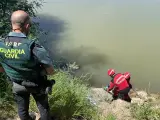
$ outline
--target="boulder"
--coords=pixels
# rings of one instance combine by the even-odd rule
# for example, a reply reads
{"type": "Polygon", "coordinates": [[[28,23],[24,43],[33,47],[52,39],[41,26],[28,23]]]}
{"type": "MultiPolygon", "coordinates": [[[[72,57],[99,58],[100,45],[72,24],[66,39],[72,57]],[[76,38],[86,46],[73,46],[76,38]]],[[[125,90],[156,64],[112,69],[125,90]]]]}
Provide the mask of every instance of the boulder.
{"type": "Polygon", "coordinates": [[[132,98],[132,99],[131,103],[141,105],[145,102],[143,99],[139,98],[132,98]]]}
{"type": "Polygon", "coordinates": [[[92,88],[91,91],[91,96],[97,103],[104,102],[111,102],[113,98],[111,94],[107,92],[102,88],[92,88]]]}
{"type": "Polygon", "coordinates": [[[143,91],[137,91],[138,97],[140,97],[142,99],[147,100],[148,99],[148,95],[147,92],[143,91]]]}
{"type": "Polygon", "coordinates": [[[109,104],[110,103],[106,103],[104,102],[100,103],[99,107],[101,108],[102,112],[103,115],[106,116],[110,114],[113,114],[116,118],[116,120],[130,120],[132,117],[130,111],[130,103],[126,102],[122,100],[118,99],[119,100],[116,100],[109,104]]]}

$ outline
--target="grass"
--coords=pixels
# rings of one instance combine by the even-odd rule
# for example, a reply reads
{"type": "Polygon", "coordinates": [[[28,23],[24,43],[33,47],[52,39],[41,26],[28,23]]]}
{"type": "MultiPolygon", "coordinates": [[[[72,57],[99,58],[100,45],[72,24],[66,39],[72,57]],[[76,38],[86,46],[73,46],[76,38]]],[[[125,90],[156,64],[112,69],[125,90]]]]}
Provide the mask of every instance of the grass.
{"type": "Polygon", "coordinates": [[[1,120],[5,119],[9,117],[11,118],[15,117],[16,113],[16,108],[14,102],[12,91],[11,86],[7,80],[6,81],[6,76],[4,74],[0,73],[0,118],[1,120]]]}
{"type": "MultiPolygon", "coordinates": [[[[79,77],[74,77],[67,73],[62,72],[58,72],[56,75],[48,77],[50,78],[48,79],[55,79],[56,83],[53,88],[52,93],[49,97],[49,102],[52,114],[53,115],[60,120],[77,120],[77,118],[80,120],[116,120],[116,117],[112,114],[108,114],[107,118],[103,116],[98,109],[98,107],[94,105],[89,101],[88,97],[90,94],[90,86],[87,85],[87,78],[83,77],[77,78],[79,77]]],[[[10,87],[8,83],[6,83],[4,79],[1,79],[0,86],[0,88],[4,91],[0,91],[0,97],[1,95],[0,104],[0,119],[2,120],[9,117],[12,118],[16,116],[17,112],[16,113],[17,110],[14,103],[10,87]]],[[[133,117],[137,120],[160,120],[160,109],[153,109],[153,105],[151,105],[148,100],[148,102],[141,105],[133,104],[131,104],[131,113],[133,117]]],[[[34,112],[38,112],[36,104],[31,96],[30,109],[30,110],[34,112]]]]}
{"type": "Polygon", "coordinates": [[[108,114],[108,116],[104,119],[107,120],[116,120],[116,117],[112,114],[108,114]]]}
{"type": "MultiPolygon", "coordinates": [[[[48,77],[51,79],[55,79],[56,83],[53,88],[52,93],[49,97],[49,102],[51,109],[52,115],[53,115],[60,120],[77,120],[77,118],[80,120],[116,120],[116,117],[112,114],[108,114],[107,118],[103,116],[102,115],[98,110],[97,106],[94,105],[87,99],[90,94],[90,88],[86,83],[86,79],[82,77],[80,78],[74,77],[67,73],[62,72],[58,72],[56,75],[48,77]]],[[[0,98],[0,119],[2,120],[8,118],[12,118],[16,116],[16,110],[17,110],[14,103],[11,91],[11,87],[6,81],[4,78],[5,77],[1,77],[0,88],[3,91],[0,91],[1,100],[0,98]]],[[[133,117],[137,120],[160,120],[160,109],[153,109],[153,105],[149,104],[149,101],[148,103],[144,103],[143,105],[132,104],[131,107],[131,113],[133,117]]],[[[36,104],[31,96],[30,109],[30,110],[34,112],[38,112],[36,104]]]]}
{"type": "Polygon", "coordinates": [[[100,115],[95,118],[94,120],[116,120],[116,117],[112,114],[108,114],[108,116],[107,117],[101,116],[100,115]]]}
{"type": "MultiPolygon", "coordinates": [[[[89,120],[99,120],[99,115],[97,107],[91,104],[89,100],[87,98],[90,92],[90,87],[85,84],[84,83],[85,80],[82,80],[76,77],[75,78],[71,77],[67,73],[61,72],[59,72],[55,75],[50,77],[50,79],[55,79],[56,81],[56,83],[53,88],[52,95],[49,96],[49,101],[51,109],[52,114],[61,120],[70,120],[74,118],[79,118],[89,120]]],[[[32,98],[30,108],[33,111],[37,111],[36,105],[32,98]]]]}
{"type": "Polygon", "coordinates": [[[154,109],[153,106],[152,107],[150,103],[145,103],[141,105],[140,106],[136,104],[134,104],[131,106],[131,110],[132,116],[138,120],[160,120],[160,109],[154,109]]]}
{"type": "MultiPolygon", "coordinates": [[[[75,77],[76,78],[70,77],[72,76],[68,74],[63,72],[59,72],[55,75],[50,77],[50,79],[54,79],[56,80],[56,84],[54,85],[52,95],[49,95],[49,101],[51,109],[52,114],[60,120],[73,120],[78,118],[82,120],[115,120],[111,117],[106,118],[102,116],[101,117],[101,113],[99,113],[98,108],[90,102],[87,98],[90,93],[90,87],[86,84],[84,79],[75,77]]],[[[7,85],[9,84],[5,82],[4,78],[1,83],[0,86],[4,91],[3,92],[1,91],[2,94],[0,94],[3,99],[0,99],[0,119],[2,120],[6,118],[12,118],[16,116],[17,114],[16,110],[17,111],[13,98],[11,91],[11,86],[7,85]]],[[[38,112],[36,104],[32,96],[31,98],[30,107],[30,111],[37,112],[38,112]]]]}
{"type": "Polygon", "coordinates": [[[13,102],[12,104],[6,101],[4,103],[4,101],[0,103],[0,120],[6,119],[9,118],[14,118],[16,115],[16,108],[13,102]]]}

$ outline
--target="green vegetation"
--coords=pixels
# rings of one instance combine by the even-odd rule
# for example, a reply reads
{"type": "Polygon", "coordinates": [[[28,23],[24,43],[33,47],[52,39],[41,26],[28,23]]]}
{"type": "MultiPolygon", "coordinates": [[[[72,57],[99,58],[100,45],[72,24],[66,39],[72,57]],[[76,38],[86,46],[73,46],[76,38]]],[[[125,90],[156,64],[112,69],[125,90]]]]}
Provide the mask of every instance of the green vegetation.
{"type": "MultiPolygon", "coordinates": [[[[24,10],[29,13],[30,16],[32,17],[36,17],[37,10],[36,12],[36,10],[42,6],[43,0],[32,0],[32,2],[28,2],[28,0],[0,0],[0,19],[1,17],[0,22],[0,36],[4,36],[9,33],[11,29],[10,22],[10,16],[13,11],[18,10],[24,10]]],[[[32,28],[31,30],[31,34],[29,35],[34,36],[35,36],[39,33],[38,24],[39,23],[33,22],[32,28]]]]}
{"type": "Polygon", "coordinates": [[[94,119],[92,120],[117,120],[115,116],[111,114],[110,114],[106,117],[102,116],[98,116],[94,119]]]}
{"type": "Polygon", "coordinates": [[[15,116],[16,113],[14,103],[12,92],[11,87],[11,85],[7,82],[6,81],[4,74],[0,74],[0,119],[3,119],[7,117],[11,117],[15,116]]]}
{"type": "Polygon", "coordinates": [[[145,103],[141,105],[134,104],[131,106],[131,110],[132,116],[138,120],[160,120],[160,108],[158,109],[152,107],[150,103],[145,103]]]}
{"type": "Polygon", "coordinates": [[[109,120],[116,120],[116,117],[112,114],[110,114],[104,119],[109,120]]]}
{"type": "MultiPolygon", "coordinates": [[[[97,110],[96,106],[92,105],[88,99],[87,98],[89,94],[90,89],[89,88],[85,83],[84,85],[84,80],[82,80],[78,78],[72,78],[66,73],[62,72],[58,72],[55,76],[51,76],[50,79],[52,79],[52,78],[56,80],[56,83],[53,89],[52,95],[49,96],[49,100],[52,113],[55,116],[62,120],[69,120],[73,118],[84,118],[90,120],[94,120],[94,118],[98,116],[98,108],[97,110]]],[[[32,100],[31,107],[32,112],[37,110],[35,104],[32,100]]]]}

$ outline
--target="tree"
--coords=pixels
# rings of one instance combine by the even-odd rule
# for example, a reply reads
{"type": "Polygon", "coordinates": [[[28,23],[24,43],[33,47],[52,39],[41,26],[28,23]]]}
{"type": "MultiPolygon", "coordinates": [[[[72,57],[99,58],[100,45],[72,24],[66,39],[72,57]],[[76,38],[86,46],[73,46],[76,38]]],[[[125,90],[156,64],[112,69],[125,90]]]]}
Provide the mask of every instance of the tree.
{"type": "MultiPolygon", "coordinates": [[[[23,10],[27,12],[28,12],[31,17],[36,17],[37,9],[41,7],[42,6],[43,0],[33,0],[30,2],[27,0],[0,0],[0,19],[1,17],[0,22],[0,36],[2,37],[6,35],[11,29],[10,22],[10,16],[13,11],[18,10],[23,10]]],[[[38,27],[38,23],[33,22],[32,25],[33,23],[31,30],[31,34],[35,36],[36,35],[37,35],[39,31],[38,27]]]]}

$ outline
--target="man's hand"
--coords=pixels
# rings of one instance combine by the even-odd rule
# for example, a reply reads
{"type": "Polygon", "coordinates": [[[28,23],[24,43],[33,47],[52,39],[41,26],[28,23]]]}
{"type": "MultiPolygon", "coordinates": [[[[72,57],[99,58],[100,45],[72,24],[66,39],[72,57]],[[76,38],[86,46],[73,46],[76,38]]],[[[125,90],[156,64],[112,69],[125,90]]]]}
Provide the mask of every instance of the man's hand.
{"type": "Polygon", "coordinates": [[[53,80],[49,80],[50,84],[51,85],[47,86],[45,93],[48,94],[50,94],[51,96],[52,92],[52,88],[55,83],[55,80],[51,79],[53,80]]]}
{"type": "Polygon", "coordinates": [[[0,72],[4,72],[6,71],[2,68],[4,67],[0,67],[0,72]]]}
{"type": "Polygon", "coordinates": [[[54,74],[54,70],[52,66],[48,66],[50,67],[45,67],[45,68],[47,75],[53,75],[54,74]]]}
{"type": "Polygon", "coordinates": [[[55,72],[53,68],[53,66],[45,65],[41,65],[42,70],[41,71],[41,75],[51,75],[55,74],[55,72]]]}
{"type": "Polygon", "coordinates": [[[103,88],[106,92],[108,90],[108,86],[106,86],[103,88]]]}

